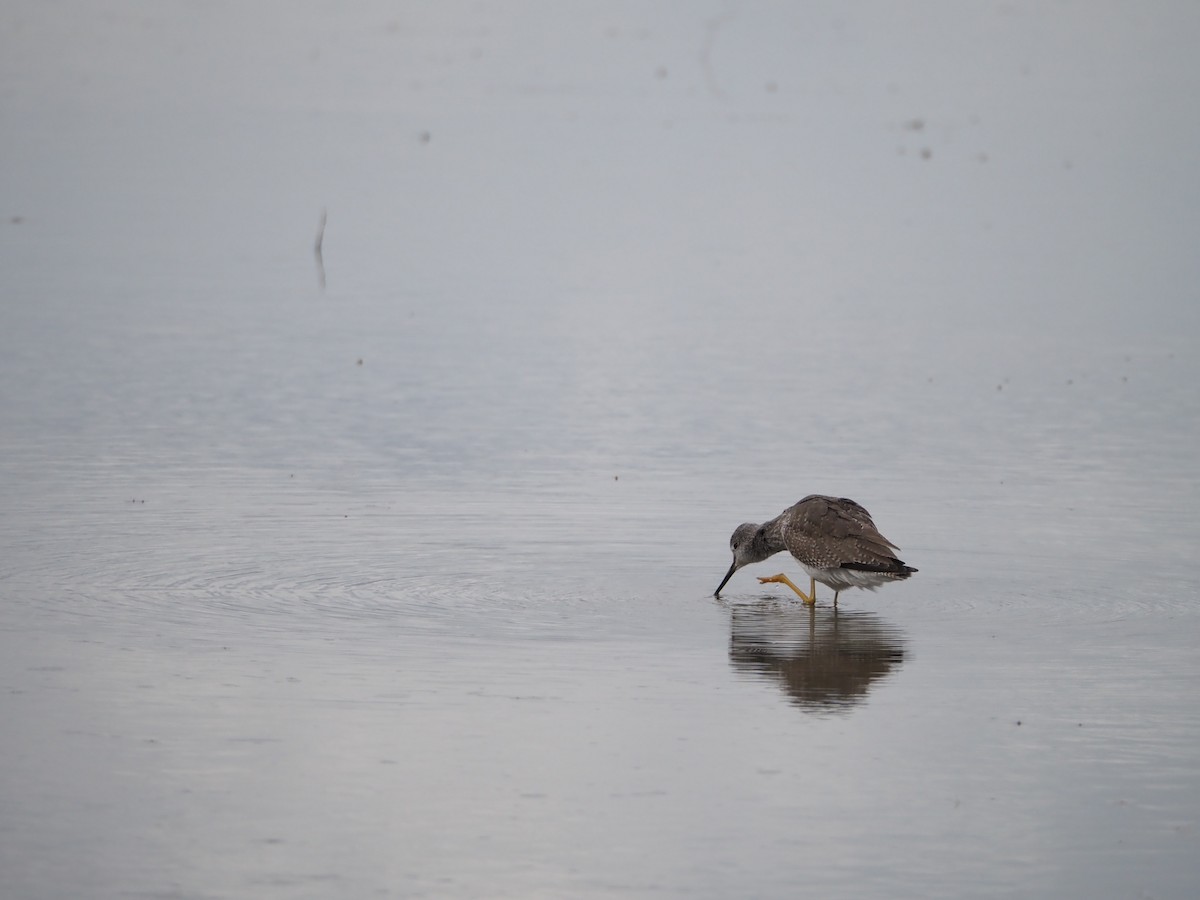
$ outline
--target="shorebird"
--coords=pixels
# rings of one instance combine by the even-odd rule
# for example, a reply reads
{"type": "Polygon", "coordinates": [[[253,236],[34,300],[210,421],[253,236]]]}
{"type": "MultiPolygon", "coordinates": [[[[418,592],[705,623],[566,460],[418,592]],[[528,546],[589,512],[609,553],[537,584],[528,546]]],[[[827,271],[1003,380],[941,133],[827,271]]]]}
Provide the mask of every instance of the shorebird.
{"type": "Polygon", "coordinates": [[[807,595],[784,574],[759,578],[759,583],[785,583],[807,604],[815,604],[817,581],[835,590],[834,604],[841,591],[854,587],[874,590],[882,584],[907,578],[918,570],[907,565],[892,554],[898,548],[880,534],[867,510],[852,499],[810,494],[775,518],[762,524],[744,523],[736,528],[729,540],[734,562],[715,592],[716,597],[737,570],[749,564],[759,562],[786,548],[810,576],[810,591],[807,595]]]}

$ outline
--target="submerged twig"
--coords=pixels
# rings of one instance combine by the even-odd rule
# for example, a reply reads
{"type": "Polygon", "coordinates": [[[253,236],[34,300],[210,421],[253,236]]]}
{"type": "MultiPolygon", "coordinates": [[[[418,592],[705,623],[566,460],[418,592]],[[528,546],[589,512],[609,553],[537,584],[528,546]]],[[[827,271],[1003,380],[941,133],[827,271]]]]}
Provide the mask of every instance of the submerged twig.
{"type": "Polygon", "coordinates": [[[314,247],[314,253],[316,260],[319,285],[323,291],[326,286],[326,279],[322,253],[323,240],[327,218],[327,211],[323,208],[321,213],[318,231],[314,247]]]}

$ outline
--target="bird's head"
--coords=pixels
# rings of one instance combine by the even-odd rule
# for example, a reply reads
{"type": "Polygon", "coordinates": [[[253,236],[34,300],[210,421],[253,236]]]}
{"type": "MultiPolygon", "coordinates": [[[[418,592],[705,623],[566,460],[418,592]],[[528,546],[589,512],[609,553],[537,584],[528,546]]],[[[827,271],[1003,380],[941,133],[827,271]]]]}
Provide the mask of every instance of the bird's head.
{"type": "Polygon", "coordinates": [[[730,548],[733,554],[733,563],[713,595],[718,597],[720,591],[736,571],[746,565],[766,560],[773,553],[768,547],[763,526],[753,523],[743,523],[735,529],[730,539],[730,548]]]}

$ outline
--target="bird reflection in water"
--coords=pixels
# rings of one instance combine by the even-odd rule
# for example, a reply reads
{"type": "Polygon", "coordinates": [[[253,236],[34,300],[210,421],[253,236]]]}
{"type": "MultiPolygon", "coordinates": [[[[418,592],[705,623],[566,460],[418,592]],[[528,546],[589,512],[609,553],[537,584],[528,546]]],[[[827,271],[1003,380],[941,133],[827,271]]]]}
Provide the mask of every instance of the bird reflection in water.
{"type": "Polygon", "coordinates": [[[732,606],[730,659],[735,671],[757,675],[781,686],[793,704],[809,712],[846,712],[863,701],[872,685],[899,667],[904,659],[904,638],[899,629],[884,622],[878,615],[866,611],[850,612],[790,604],[777,605],[732,606]]]}

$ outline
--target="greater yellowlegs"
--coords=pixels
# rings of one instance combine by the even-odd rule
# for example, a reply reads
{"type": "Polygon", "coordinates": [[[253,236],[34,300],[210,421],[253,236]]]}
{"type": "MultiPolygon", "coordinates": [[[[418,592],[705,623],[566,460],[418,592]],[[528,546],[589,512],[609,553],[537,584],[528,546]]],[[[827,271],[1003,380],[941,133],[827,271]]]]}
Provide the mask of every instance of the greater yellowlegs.
{"type": "Polygon", "coordinates": [[[771,520],[762,524],[745,523],[736,528],[730,540],[734,562],[715,592],[715,597],[738,569],[749,564],[759,562],[786,548],[810,576],[810,591],[807,595],[784,574],[758,578],[761,583],[785,583],[807,604],[815,604],[815,585],[818,581],[835,590],[835,604],[841,591],[854,587],[874,590],[882,584],[907,578],[917,571],[892,555],[898,548],[880,534],[867,510],[853,500],[820,495],[809,495],[771,520]]]}

